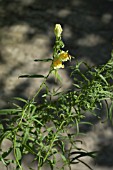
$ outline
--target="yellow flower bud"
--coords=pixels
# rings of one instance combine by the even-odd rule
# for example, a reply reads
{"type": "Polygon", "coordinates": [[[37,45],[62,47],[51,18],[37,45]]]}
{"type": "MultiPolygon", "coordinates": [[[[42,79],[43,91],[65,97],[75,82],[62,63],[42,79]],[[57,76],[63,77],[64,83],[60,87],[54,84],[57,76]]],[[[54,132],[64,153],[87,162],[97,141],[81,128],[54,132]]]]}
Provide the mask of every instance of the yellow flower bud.
{"type": "Polygon", "coordinates": [[[60,24],[56,24],[54,30],[54,32],[56,37],[60,37],[63,30],[60,24]]]}

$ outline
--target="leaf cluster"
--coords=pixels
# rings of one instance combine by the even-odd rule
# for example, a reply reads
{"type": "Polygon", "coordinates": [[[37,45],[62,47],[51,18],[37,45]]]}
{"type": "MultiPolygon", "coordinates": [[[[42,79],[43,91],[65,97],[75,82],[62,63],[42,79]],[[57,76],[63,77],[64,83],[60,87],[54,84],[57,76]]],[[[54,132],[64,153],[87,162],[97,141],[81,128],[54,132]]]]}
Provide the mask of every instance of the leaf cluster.
{"type": "MultiPolygon", "coordinates": [[[[23,99],[19,98],[14,99],[24,102],[24,106],[22,107],[16,104],[14,109],[5,109],[0,111],[0,115],[5,116],[0,121],[0,144],[2,147],[2,142],[6,139],[10,141],[11,145],[7,151],[4,151],[1,146],[1,152],[0,159],[7,168],[10,163],[14,163],[16,165],[15,169],[23,169],[22,164],[23,157],[29,153],[34,156],[33,162],[37,160],[37,169],[41,170],[40,169],[46,164],[50,165],[50,169],[57,168],[57,163],[62,160],[62,167],[59,169],[64,169],[67,165],[71,170],[71,164],[75,164],[79,162],[84,164],[91,169],[92,168],[80,159],[85,156],[89,156],[94,158],[96,152],[88,152],[77,146],[78,141],[82,144],[82,141],[77,139],[80,134],[79,127],[81,123],[90,124],[92,122],[84,122],[85,112],[90,111],[94,111],[97,107],[99,103],[101,107],[102,101],[106,100],[107,105],[107,99],[113,100],[113,87],[112,82],[113,76],[113,56],[106,64],[97,67],[90,67],[85,63],[76,63],[76,65],[71,67],[71,76],[74,82],[72,89],[65,92],[59,92],[54,90],[54,93],[51,92],[45,81],[43,83],[46,87],[46,93],[42,96],[43,100],[43,104],[36,104],[33,100],[27,101],[23,99]],[[85,74],[80,69],[81,64],[85,64],[86,68],[85,74]],[[7,157],[12,151],[14,155],[14,159],[8,159],[7,157]],[[53,96],[57,96],[57,100],[52,100],[53,96]],[[74,127],[74,133],[71,131],[74,127]],[[58,161],[58,154],[60,159],[58,161]],[[8,119],[7,116],[11,116],[8,119]]],[[[110,109],[108,106],[108,116],[112,122],[112,103],[110,109]]]]}

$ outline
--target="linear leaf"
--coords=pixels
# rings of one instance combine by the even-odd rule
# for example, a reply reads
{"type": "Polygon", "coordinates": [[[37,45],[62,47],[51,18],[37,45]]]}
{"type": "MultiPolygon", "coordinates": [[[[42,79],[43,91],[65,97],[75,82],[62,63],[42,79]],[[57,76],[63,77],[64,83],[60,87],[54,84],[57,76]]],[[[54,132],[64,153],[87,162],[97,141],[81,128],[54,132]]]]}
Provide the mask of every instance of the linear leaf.
{"type": "Polygon", "coordinates": [[[0,136],[0,146],[3,140],[3,139],[7,138],[6,139],[11,136],[12,132],[10,131],[6,131],[1,135],[0,136]]]}
{"type": "Polygon", "coordinates": [[[33,61],[37,62],[41,62],[39,61],[44,62],[48,62],[53,60],[50,58],[46,58],[48,59],[36,59],[33,61]]]}
{"type": "Polygon", "coordinates": [[[29,137],[29,130],[31,129],[27,128],[26,128],[22,142],[23,142],[25,145],[29,137]]]}
{"type": "Polygon", "coordinates": [[[10,147],[8,151],[4,152],[0,158],[1,161],[1,158],[4,158],[9,155],[9,154],[13,149],[13,147],[10,147]]]}
{"type": "Polygon", "coordinates": [[[93,170],[88,164],[83,161],[79,159],[76,159],[83,164],[91,170],[93,170]]]}
{"type": "Polygon", "coordinates": [[[95,158],[95,157],[98,152],[97,151],[89,152],[75,151],[74,151],[70,153],[71,157],[73,155],[78,155],[76,156],[73,158],[72,158],[71,162],[72,162],[77,159],[83,157],[88,156],[94,158],[95,158]]]}
{"type": "Polygon", "coordinates": [[[36,75],[22,75],[18,77],[20,78],[44,78],[44,76],[42,75],[38,75],[34,74],[36,75]]]}
{"type": "Polygon", "coordinates": [[[108,84],[108,83],[105,78],[101,73],[99,76],[106,84],[107,86],[108,84]]]}
{"type": "Polygon", "coordinates": [[[33,150],[35,149],[33,149],[29,146],[25,144],[24,145],[24,146],[28,152],[34,155],[36,155],[35,151],[33,150]]]}
{"type": "Polygon", "coordinates": [[[22,155],[20,149],[21,148],[15,148],[16,150],[16,160],[20,161],[19,160],[21,159],[22,155]]]}
{"type": "Polygon", "coordinates": [[[16,113],[21,111],[21,109],[2,109],[1,111],[0,109],[0,114],[3,115],[11,114],[16,113]]]}
{"type": "Polygon", "coordinates": [[[24,99],[19,97],[14,97],[15,100],[21,101],[25,103],[27,103],[27,100],[24,99]]]}

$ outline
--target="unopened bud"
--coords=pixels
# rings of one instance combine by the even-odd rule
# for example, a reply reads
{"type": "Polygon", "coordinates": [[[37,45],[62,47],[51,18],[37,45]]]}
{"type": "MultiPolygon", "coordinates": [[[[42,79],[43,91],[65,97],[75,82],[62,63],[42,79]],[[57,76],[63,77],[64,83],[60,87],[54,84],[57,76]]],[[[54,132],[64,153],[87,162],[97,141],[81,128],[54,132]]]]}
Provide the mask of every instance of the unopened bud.
{"type": "Polygon", "coordinates": [[[56,37],[60,37],[63,30],[60,24],[56,24],[54,30],[54,32],[56,37]]]}

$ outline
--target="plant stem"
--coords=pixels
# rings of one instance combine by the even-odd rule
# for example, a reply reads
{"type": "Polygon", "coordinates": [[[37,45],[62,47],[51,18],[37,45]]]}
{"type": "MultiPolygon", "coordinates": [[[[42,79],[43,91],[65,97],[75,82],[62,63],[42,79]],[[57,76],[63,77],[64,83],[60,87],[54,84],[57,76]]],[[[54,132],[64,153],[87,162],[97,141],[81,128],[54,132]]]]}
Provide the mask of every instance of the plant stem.
{"type": "Polygon", "coordinates": [[[50,152],[53,146],[55,140],[57,136],[57,135],[62,128],[64,123],[66,122],[63,121],[58,129],[55,134],[54,136],[53,134],[53,139],[52,139],[47,153],[44,159],[43,163],[43,165],[49,155],[50,152]]]}
{"type": "Polygon", "coordinates": [[[50,70],[46,77],[44,79],[38,90],[35,94],[31,100],[31,102],[33,102],[43,87],[49,76],[53,69],[50,68],[50,70]]]}

